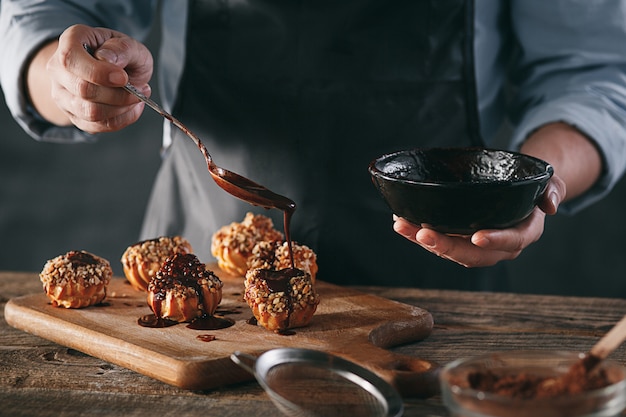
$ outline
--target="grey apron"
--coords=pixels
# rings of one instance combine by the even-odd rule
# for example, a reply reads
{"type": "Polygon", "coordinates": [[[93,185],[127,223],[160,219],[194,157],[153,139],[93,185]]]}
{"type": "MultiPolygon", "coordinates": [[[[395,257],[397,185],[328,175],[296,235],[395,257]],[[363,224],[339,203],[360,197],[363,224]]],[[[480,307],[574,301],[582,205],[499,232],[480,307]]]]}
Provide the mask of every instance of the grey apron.
{"type": "MultiPolygon", "coordinates": [[[[397,3],[384,0],[251,1],[201,0],[191,2],[188,21],[185,70],[173,112],[201,137],[217,164],[245,176],[297,202],[292,224],[292,239],[313,248],[318,253],[319,279],[342,284],[376,284],[468,289],[495,288],[483,278],[485,270],[469,270],[435,256],[392,232],[391,213],[373,186],[367,170],[370,161],[381,154],[411,147],[481,145],[475,96],[472,47],[473,1],[456,0],[415,0],[397,3]]],[[[282,212],[255,207],[231,197],[212,182],[201,154],[190,139],[178,132],[159,172],[147,214],[143,238],[180,233],[189,239],[201,260],[210,261],[210,236],[223,225],[242,220],[248,210],[270,216],[282,231],[282,212]]]]}

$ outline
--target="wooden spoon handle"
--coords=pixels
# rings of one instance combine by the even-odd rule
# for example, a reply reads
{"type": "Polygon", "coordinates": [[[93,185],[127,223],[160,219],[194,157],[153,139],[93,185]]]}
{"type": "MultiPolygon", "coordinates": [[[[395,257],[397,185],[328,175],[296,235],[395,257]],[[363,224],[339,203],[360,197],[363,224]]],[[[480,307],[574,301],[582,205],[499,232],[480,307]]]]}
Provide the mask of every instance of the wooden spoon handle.
{"type": "Polygon", "coordinates": [[[617,324],[594,345],[590,350],[590,354],[601,360],[606,358],[609,355],[626,340],[626,316],[624,316],[617,324]]]}

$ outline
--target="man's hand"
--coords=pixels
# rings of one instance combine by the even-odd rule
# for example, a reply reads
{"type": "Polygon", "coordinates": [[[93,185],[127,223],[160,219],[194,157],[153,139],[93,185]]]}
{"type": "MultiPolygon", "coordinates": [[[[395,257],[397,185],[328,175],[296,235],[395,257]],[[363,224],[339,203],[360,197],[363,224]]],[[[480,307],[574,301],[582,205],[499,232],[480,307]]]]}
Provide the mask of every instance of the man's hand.
{"type": "Polygon", "coordinates": [[[152,93],[148,84],[153,70],[153,58],[148,49],[141,43],[119,32],[103,28],[94,28],[82,25],[75,25],[63,32],[58,41],[51,42],[42,48],[32,60],[27,73],[27,84],[32,103],[40,114],[51,123],[58,125],[66,125],[73,124],[80,129],[90,133],[106,132],[119,130],[135,122],[140,116],[144,108],[144,104],[121,88],[129,81],[147,96],[152,93]],[[94,53],[94,57],[85,49],[86,44],[94,53]]]}
{"type": "Polygon", "coordinates": [[[470,236],[454,236],[443,234],[427,228],[412,224],[404,219],[394,216],[394,230],[401,235],[436,255],[450,260],[467,267],[478,267],[491,266],[503,260],[510,260],[515,258],[528,246],[539,239],[544,230],[544,222],[546,214],[555,214],[559,204],[565,195],[565,184],[559,177],[553,176],[544,193],[539,204],[527,219],[514,227],[500,230],[495,229],[478,231],[470,236]]]}

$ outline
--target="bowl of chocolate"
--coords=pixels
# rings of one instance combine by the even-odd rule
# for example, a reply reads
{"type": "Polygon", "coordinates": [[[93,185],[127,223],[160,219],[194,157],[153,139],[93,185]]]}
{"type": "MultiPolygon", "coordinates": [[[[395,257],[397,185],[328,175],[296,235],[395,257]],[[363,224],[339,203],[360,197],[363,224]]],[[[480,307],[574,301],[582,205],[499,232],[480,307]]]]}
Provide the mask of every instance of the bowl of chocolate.
{"type": "Polygon", "coordinates": [[[493,417],[497,416],[518,417],[548,417],[618,416],[626,406],[626,369],[615,362],[608,360],[603,361],[589,373],[571,372],[585,355],[573,352],[536,350],[513,351],[486,354],[471,358],[457,360],[445,366],[440,373],[441,392],[444,403],[453,417],[493,417]]]}
{"type": "Polygon", "coordinates": [[[468,235],[480,229],[508,228],[530,216],[553,173],[553,168],[545,161],[520,153],[484,148],[429,148],[405,150],[381,156],[370,163],[369,171],[374,184],[393,213],[415,224],[434,229],[444,233],[468,235]]]}

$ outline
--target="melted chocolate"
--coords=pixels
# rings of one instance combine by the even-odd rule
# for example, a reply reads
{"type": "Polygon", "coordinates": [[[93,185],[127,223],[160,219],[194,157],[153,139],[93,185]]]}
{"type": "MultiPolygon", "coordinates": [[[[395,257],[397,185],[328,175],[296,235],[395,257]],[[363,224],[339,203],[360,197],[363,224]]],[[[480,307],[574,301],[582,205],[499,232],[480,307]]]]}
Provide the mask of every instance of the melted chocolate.
{"type": "Polygon", "coordinates": [[[156,328],[163,328],[172,326],[178,324],[178,322],[162,318],[154,314],[150,314],[142,316],[138,320],[138,324],[143,327],[156,328]]]}
{"type": "Polygon", "coordinates": [[[218,167],[213,161],[208,151],[200,139],[181,124],[179,128],[194,140],[205,158],[208,170],[216,183],[220,187],[230,194],[253,205],[264,207],[268,209],[272,208],[276,208],[283,211],[285,236],[288,246],[291,267],[295,268],[290,229],[290,224],[292,216],[296,209],[296,204],[291,199],[275,193],[263,186],[247,178],[228,170],[218,167]]]}
{"type": "Polygon", "coordinates": [[[231,171],[221,168],[214,163],[211,156],[199,137],[192,132],[185,126],[169,114],[160,112],[165,117],[173,123],[195,142],[197,146],[203,155],[207,164],[207,168],[213,179],[217,185],[230,194],[253,205],[268,208],[276,208],[284,212],[284,222],[285,236],[288,243],[288,247],[292,269],[295,268],[290,231],[290,224],[291,218],[296,208],[296,204],[291,199],[275,193],[263,186],[249,179],[231,171]]]}
{"type": "Polygon", "coordinates": [[[201,263],[195,255],[191,254],[176,254],[175,256],[164,263],[160,271],[167,283],[165,287],[157,294],[165,298],[165,290],[168,284],[175,282],[187,287],[193,288],[200,297],[201,293],[201,287],[198,281],[203,275],[207,273],[205,265],[201,263]]]}
{"type": "Polygon", "coordinates": [[[287,303],[286,307],[288,313],[285,325],[285,329],[279,331],[278,333],[286,335],[290,324],[290,318],[293,311],[293,306],[292,293],[290,283],[291,278],[304,275],[304,271],[294,268],[286,268],[284,269],[275,271],[267,269],[259,270],[259,273],[262,274],[262,278],[267,284],[269,290],[274,293],[284,292],[287,303]]]}
{"type": "Polygon", "coordinates": [[[209,315],[205,315],[194,320],[185,327],[196,330],[217,330],[227,328],[234,325],[234,321],[230,319],[223,318],[209,315]]]}
{"type": "MultiPolygon", "coordinates": [[[[194,254],[177,254],[172,258],[167,260],[163,265],[158,273],[159,278],[154,285],[156,285],[154,297],[154,301],[152,306],[154,314],[141,317],[138,321],[139,325],[146,327],[168,327],[179,323],[161,317],[161,303],[165,299],[167,290],[174,285],[182,285],[194,289],[200,303],[203,303],[203,294],[200,282],[199,282],[203,275],[212,274],[198,259],[194,254]]],[[[200,330],[215,330],[230,327],[235,323],[232,320],[213,316],[206,314],[201,317],[196,319],[187,325],[188,328],[200,330]]]]}
{"type": "Polygon", "coordinates": [[[283,209],[284,217],[284,227],[285,237],[288,244],[288,251],[290,259],[291,268],[295,270],[295,265],[292,247],[292,242],[290,234],[290,224],[291,218],[295,210],[295,203],[292,210],[283,209]]]}
{"type": "Polygon", "coordinates": [[[168,289],[175,285],[179,285],[193,289],[201,303],[203,302],[203,295],[201,285],[199,282],[203,275],[212,273],[206,270],[205,265],[201,263],[195,255],[191,254],[176,254],[173,258],[169,259],[164,263],[159,272],[160,277],[155,284],[157,286],[154,298],[156,302],[154,304],[154,312],[157,316],[161,317],[161,303],[165,298],[168,289]]]}
{"type": "Polygon", "coordinates": [[[304,271],[294,268],[286,268],[281,270],[275,270],[263,269],[258,272],[263,275],[261,276],[267,283],[268,287],[271,292],[284,292],[289,295],[290,291],[290,287],[289,287],[291,278],[304,275],[304,271]]]}
{"type": "Polygon", "coordinates": [[[75,268],[88,265],[94,265],[98,264],[98,260],[91,254],[83,251],[70,251],[67,256],[73,267],[75,268]]]}
{"type": "MultiPolygon", "coordinates": [[[[185,327],[196,330],[217,330],[227,328],[235,324],[233,320],[207,315],[194,320],[185,327]]],[[[156,328],[164,328],[179,324],[179,322],[159,317],[155,314],[143,315],[138,320],[138,324],[143,327],[156,328]]]]}
{"type": "Polygon", "coordinates": [[[290,222],[296,207],[295,203],[291,200],[283,196],[274,193],[268,189],[248,179],[237,174],[218,167],[213,163],[204,146],[200,141],[199,146],[207,162],[208,169],[216,183],[227,192],[253,205],[262,206],[266,208],[276,208],[283,211],[285,236],[288,246],[291,267],[295,268],[290,229],[290,222]]]}
{"type": "Polygon", "coordinates": [[[96,307],[110,307],[112,304],[109,302],[107,301],[103,301],[101,302],[92,306],[96,307]]]}

